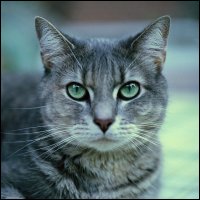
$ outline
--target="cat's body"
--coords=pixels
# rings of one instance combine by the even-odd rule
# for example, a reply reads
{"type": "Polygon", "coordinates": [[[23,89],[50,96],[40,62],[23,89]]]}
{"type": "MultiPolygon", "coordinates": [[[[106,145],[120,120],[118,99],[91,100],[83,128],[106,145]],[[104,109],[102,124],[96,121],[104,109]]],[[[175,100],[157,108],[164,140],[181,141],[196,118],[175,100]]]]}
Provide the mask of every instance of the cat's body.
{"type": "Polygon", "coordinates": [[[165,49],[169,26],[169,17],[163,17],[149,27],[141,34],[123,41],[98,39],[79,41],[63,35],[44,19],[37,18],[36,27],[41,46],[43,62],[47,71],[41,81],[24,76],[16,81],[13,87],[9,87],[10,78],[2,82],[2,122],[4,134],[2,152],[2,198],[16,197],[21,198],[142,198],[156,198],[160,187],[161,163],[161,149],[157,134],[163,121],[167,102],[167,83],[161,72],[165,57],[165,49]],[[154,43],[152,33],[156,38],[154,43]]]}

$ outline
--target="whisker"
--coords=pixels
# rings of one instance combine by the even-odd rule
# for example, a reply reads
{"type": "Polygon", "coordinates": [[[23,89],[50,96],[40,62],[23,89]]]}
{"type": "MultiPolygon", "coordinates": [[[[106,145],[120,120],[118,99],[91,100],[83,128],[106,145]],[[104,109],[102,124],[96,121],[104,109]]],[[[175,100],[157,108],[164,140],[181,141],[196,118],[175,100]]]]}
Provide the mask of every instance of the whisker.
{"type": "Polygon", "coordinates": [[[148,137],[146,138],[153,140],[156,144],[157,142],[156,136],[144,134],[146,135],[143,136],[148,137]]]}
{"type": "Polygon", "coordinates": [[[134,137],[135,138],[131,138],[131,143],[133,143],[135,147],[139,149],[140,153],[143,151],[141,149],[139,144],[141,144],[142,144],[142,142],[136,138],[134,137]],[[135,141],[139,143],[138,145],[133,141],[135,141]]]}
{"type": "MultiPolygon", "coordinates": [[[[129,126],[126,131],[126,133],[124,130],[124,133],[132,134],[131,135],[147,141],[155,145],[159,145],[159,143],[151,136],[150,135],[149,138],[146,134],[144,138],[144,136],[138,134],[142,132],[142,131],[145,132],[145,130],[140,129],[134,126],[131,127],[129,126]],[[147,137],[146,139],[146,135],[147,137]],[[150,139],[152,140],[149,140],[150,139]]],[[[150,131],[146,131],[146,133],[150,133],[150,131]]]]}
{"type": "MultiPolygon", "coordinates": [[[[30,129],[39,128],[51,126],[62,126],[67,124],[63,124],[55,125],[51,124],[49,125],[41,125],[33,127],[29,127],[18,129],[10,130],[10,132],[12,132],[24,130],[30,129]]],[[[3,133],[5,132],[0,132],[3,133]]]]}
{"type": "Polygon", "coordinates": [[[36,106],[32,107],[11,107],[7,109],[9,109],[24,110],[39,109],[41,108],[51,106],[48,104],[52,104],[59,103],[65,99],[59,99],[61,100],[57,100],[50,102],[49,101],[47,105],[36,106]]]}
{"type": "Polygon", "coordinates": [[[72,136],[67,138],[63,140],[60,140],[62,141],[55,143],[53,148],[47,149],[49,150],[37,156],[41,157],[43,155],[49,153],[47,152],[51,152],[52,153],[43,158],[46,159],[51,155],[60,149],[61,149],[66,145],[73,141],[73,139],[74,141],[76,137],[72,136]],[[58,149],[54,149],[58,147],[59,147],[58,149]],[[53,152],[50,150],[55,150],[53,152]]]}
{"type": "Polygon", "coordinates": [[[146,147],[147,148],[151,151],[153,152],[153,150],[147,145],[148,144],[143,142],[139,139],[141,139],[151,144],[154,144],[156,146],[159,144],[156,144],[151,141],[150,141],[147,139],[137,134],[132,134],[130,138],[129,139],[129,143],[127,144],[131,145],[130,148],[133,148],[137,151],[137,153],[141,154],[143,151],[142,152],[142,147],[146,147]],[[132,146],[133,144],[133,147],[132,146]]]}
{"type": "Polygon", "coordinates": [[[128,143],[126,144],[126,148],[131,150],[134,149],[135,149],[137,154],[138,154],[142,151],[141,150],[138,144],[134,142],[136,141],[137,143],[137,139],[132,137],[131,136],[128,140],[128,143]]]}
{"type": "Polygon", "coordinates": [[[76,56],[72,50],[67,40],[66,43],[70,51],[78,64],[81,70],[83,69],[83,67],[78,60],[76,56]]]}
{"type": "Polygon", "coordinates": [[[129,68],[136,62],[140,55],[139,53],[136,57],[125,69],[126,72],[130,70],[129,68]]]}
{"type": "Polygon", "coordinates": [[[152,123],[153,124],[148,123],[139,123],[141,124],[137,124],[137,126],[144,126],[155,127],[159,127],[163,124],[161,123],[154,124],[152,123]]]}
{"type": "Polygon", "coordinates": [[[27,147],[27,146],[31,146],[30,145],[43,139],[45,139],[49,137],[53,137],[52,136],[62,132],[65,132],[65,130],[63,131],[58,131],[54,133],[51,133],[46,136],[45,136],[38,138],[35,139],[30,142],[24,146],[13,153],[8,156],[8,158],[12,157],[14,155],[18,152],[27,147]]]}
{"type": "Polygon", "coordinates": [[[159,145],[159,144],[148,139],[137,134],[136,134],[133,136],[140,138],[149,142],[155,145],[155,146],[159,145]]]}
{"type": "MultiPolygon", "coordinates": [[[[154,151],[148,146],[146,145],[148,144],[143,143],[139,140],[135,138],[134,139],[143,146],[147,148],[152,152],[154,151]]],[[[139,146],[138,147],[139,149],[139,146]]]]}
{"type": "Polygon", "coordinates": [[[55,144],[50,144],[52,145],[48,145],[43,147],[37,148],[33,148],[35,149],[30,151],[30,147],[29,149],[30,145],[28,148],[29,150],[27,152],[19,154],[17,155],[23,155],[30,154],[30,153],[38,151],[43,149],[48,148],[52,146],[55,146],[55,144]]]}
{"type": "Polygon", "coordinates": [[[45,105],[45,106],[31,107],[15,107],[11,108],[13,107],[9,108],[7,109],[13,109],[13,110],[17,109],[24,110],[37,109],[38,109],[49,106],[50,105],[45,105]]]}
{"type": "Polygon", "coordinates": [[[55,128],[46,130],[31,132],[29,132],[17,133],[7,132],[3,132],[3,134],[14,135],[32,135],[30,134],[34,135],[32,134],[44,133],[48,131],[59,130],[59,129],[63,129],[63,127],[59,127],[55,128]]]}

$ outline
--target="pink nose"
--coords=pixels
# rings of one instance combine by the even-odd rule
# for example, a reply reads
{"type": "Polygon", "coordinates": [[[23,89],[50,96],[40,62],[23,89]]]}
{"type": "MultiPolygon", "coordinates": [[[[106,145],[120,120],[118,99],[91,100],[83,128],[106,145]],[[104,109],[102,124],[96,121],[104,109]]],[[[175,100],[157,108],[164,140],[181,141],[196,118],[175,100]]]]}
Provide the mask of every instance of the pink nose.
{"type": "Polygon", "coordinates": [[[94,123],[96,123],[104,133],[106,132],[109,127],[114,121],[113,119],[101,119],[95,118],[94,121],[94,123]]]}

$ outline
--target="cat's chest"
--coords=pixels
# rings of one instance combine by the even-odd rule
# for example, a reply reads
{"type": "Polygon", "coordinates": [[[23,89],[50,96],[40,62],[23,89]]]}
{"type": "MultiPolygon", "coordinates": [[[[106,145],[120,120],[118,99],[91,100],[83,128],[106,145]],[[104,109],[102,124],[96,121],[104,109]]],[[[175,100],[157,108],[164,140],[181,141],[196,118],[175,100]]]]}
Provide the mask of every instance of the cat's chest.
{"type": "MultiPolygon", "coordinates": [[[[42,187],[45,187],[48,192],[48,197],[57,198],[84,198],[88,199],[95,198],[108,198],[112,199],[119,198],[133,197],[133,195],[140,193],[139,185],[149,184],[149,180],[153,180],[156,176],[153,175],[152,178],[148,170],[144,171],[145,169],[144,163],[139,159],[130,154],[122,156],[116,155],[116,157],[111,156],[105,157],[101,155],[96,156],[86,155],[82,155],[75,157],[72,159],[67,158],[58,163],[53,165],[47,162],[40,162],[40,165],[38,160],[35,162],[39,169],[40,169],[39,173],[41,178],[41,173],[44,175],[46,182],[42,178],[39,182],[43,183],[42,187]]],[[[149,163],[155,163],[153,160],[149,163]]],[[[152,166],[155,170],[157,168],[152,166]]],[[[149,165],[145,167],[150,167],[148,162],[149,165]]]]}
{"type": "Polygon", "coordinates": [[[104,160],[104,158],[98,159],[91,159],[87,158],[87,159],[83,157],[82,159],[74,160],[73,163],[71,161],[67,160],[64,161],[61,171],[59,181],[57,188],[60,193],[65,193],[67,189],[71,196],[78,198],[107,198],[105,197],[115,198],[122,195],[124,193],[126,193],[127,188],[130,184],[129,175],[133,169],[133,165],[128,161],[124,159],[118,160],[104,160]]]}

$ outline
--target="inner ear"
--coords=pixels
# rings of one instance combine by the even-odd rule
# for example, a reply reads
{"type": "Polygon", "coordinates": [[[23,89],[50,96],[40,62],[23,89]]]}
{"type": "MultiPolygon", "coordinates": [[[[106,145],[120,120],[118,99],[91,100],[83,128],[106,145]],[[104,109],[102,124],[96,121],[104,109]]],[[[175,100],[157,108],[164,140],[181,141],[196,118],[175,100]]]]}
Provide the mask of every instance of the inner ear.
{"type": "Polygon", "coordinates": [[[165,16],[158,18],[158,19],[144,29],[137,37],[132,43],[132,46],[137,47],[137,46],[142,47],[146,49],[154,49],[158,51],[160,50],[164,50],[166,48],[169,31],[170,25],[170,20],[169,16],[165,16]]]}
{"type": "Polygon", "coordinates": [[[140,58],[140,61],[146,63],[149,67],[152,66],[156,66],[157,70],[161,71],[166,58],[166,51],[167,39],[169,31],[170,23],[170,19],[167,15],[158,19],[147,27],[142,32],[138,33],[135,37],[131,37],[127,39],[122,41],[120,44],[121,52],[125,52],[128,58],[134,59],[135,57],[140,58]]]}
{"type": "Polygon", "coordinates": [[[72,55],[75,48],[75,46],[72,42],[76,41],[74,40],[68,36],[63,34],[62,32],[57,29],[49,22],[45,19],[40,17],[36,17],[35,21],[35,25],[37,34],[40,44],[42,61],[45,67],[46,68],[50,70],[55,64],[55,66],[65,61],[67,55],[72,55]]]}

